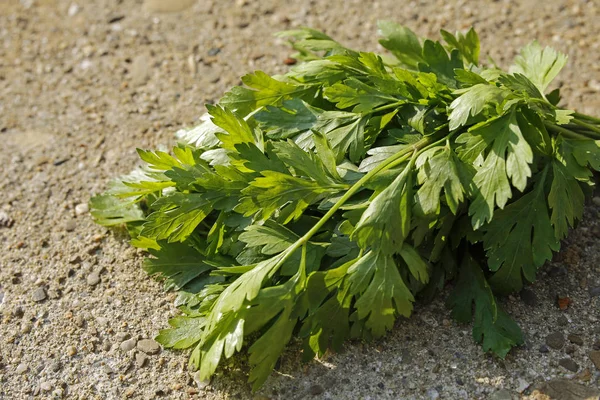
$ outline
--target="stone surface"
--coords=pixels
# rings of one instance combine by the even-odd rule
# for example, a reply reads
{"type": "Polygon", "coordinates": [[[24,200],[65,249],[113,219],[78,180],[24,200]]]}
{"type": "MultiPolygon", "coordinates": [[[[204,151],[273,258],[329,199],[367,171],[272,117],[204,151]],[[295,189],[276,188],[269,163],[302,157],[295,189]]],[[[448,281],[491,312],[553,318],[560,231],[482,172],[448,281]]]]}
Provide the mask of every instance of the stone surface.
{"type": "Polygon", "coordinates": [[[537,389],[533,393],[535,399],[536,392],[550,397],[551,400],[597,400],[600,395],[600,391],[596,388],[585,386],[567,379],[554,379],[544,383],[537,389]]]}
{"type": "Polygon", "coordinates": [[[83,215],[88,213],[89,211],[89,207],[87,203],[80,203],[82,204],[78,204],[75,208],[75,213],[78,215],[83,215]]]}
{"type": "Polygon", "coordinates": [[[136,355],[136,366],[139,368],[141,368],[145,366],[148,361],[148,356],[141,352],[137,352],[136,355]]]}
{"type": "Polygon", "coordinates": [[[24,374],[28,369],[28,365],[23,363],[20,363],[15,370],[15,373],[19,375],[24,374]]]}
{"type": "MultiPolygon", "coordinates": [[[[427,398],[426,389],[437,389],[441,399],[484,399],[504,387],[517,399],[517,376],[531,382],[573,373],[557,365],[566,347],[543,354],[537,350],[549,332],[580,333],[585,343],[572,355],[575,361],[592,372],[588,385],[596,385],[598,371],[588,357],[598,339],[598,297],[591,297],[589,290],[600,285],[600,238],[599,207],[588,201],[583,217],[562,244],[561,252],[539,269],[535,284],[527,288],[536,294],[537,306],[502,298],[497,299],[523,330],[532,350],[523,347],[511,352],[503,362],[484,354],[472,338],[471,326],[452,321],[441,297],[428,304],[417,299],[414,318],[400,319],[384,337],[374,342],[348,341],[342,353],[328,353],[318,361],[302,364],[299,345],[288,346],[264,388],[255,393],[248,387],[244,355],[227,360],[209,388],[200,391],[187,373],[188,351],[164,350],[138,370],[134,350],[123,352],[114,332],[127,331],[134,337],[149,337],[168,327],[167,319],[177,314],[173,296],[142,270],[144,254],[130,247],[125,233],[94,225],[89,214],[77,214],[77,206],[107,188],[109,180],[132,170],[140,163],[135,148],[168,150],[175,143],[174,132],[195,125],[206,110],[203,104],[216,102],[230,88],[240,84],[240,76],[259,69],[269,74],[284,74],[289,68],[284,61],[295,54],[275,32],[306,26],[319,29],[353,49],[382,51],[377,41],[377,19],[391,19],[407,26],[421,36],[439,40],[439,28],[465,32],[474,23],[481,39],[481,62],[489,66],[488,57],[507,68],[520,47],[533,39],[569,54],[569,61],[552,86],[561,87],[562,106],[600,116],[599,70],[600,2],[567,0],[555,1],[465,1],[425,0],[402,3],[397,1],[317,0],[308,2],[199,0],[181,12],[159,13],[144,6],[144,1],[0,0],[0,187],[3,191],[0,209],[14,222],[0,229],[0,290],[4,295],[0,309],[0,396],[10,400],[58,398],[89,399],[154,399],[251,400],[258,396],[271,399],[311,398],[308,388],[319,383],[327,392],[313,398],[394,400],[427,398]],[[573,298],[573,306],[563,313],[556,307],[555,295],[563,290],[573,298]],[[101,270],[102,282],[92,287],[87,284],[88,273],[101,270]],[[47,289],[47,300],[37,303],[31,297],[38,286],[47,289]],[[49,368],[56,359],[64,364],[56,373],[49,368]],[[30,367],[23,375],[14,373],[20,363],[30,367]],[[19,331],[26,321],[33,325],[30,334],[19,331]],[[44,393],[39,385],[47,380],[54,388],[44,393]],[[69,17],[68,8],[75,2],[79,11],[69,17]],[[115,373],[104,374],[103,362],[115,373]],[[557,325],[558,316],[566,317],[563,326],[557,325]],[[191,59],[197,74],[189,73],[191,59]],[[79,327],[78,316],[82,315],[86,322],[79,327]],[[422,316],[434,324],[423,324],[422,316]]],[[[522,194],[513,189],[513,200],[522,194]]]]}
{"type": "Polygon", "coordinates": [[[583,346],[584,345],[584,341],[581,335],[572,333],[570,334],[569,334],[567,338],[570,342],[579,346],[583,346]]]}
{"type": "Polygon", "coordinates": [[[579,369],[579,365],[574,361],[570,358],[564,358],[559,360],[559,365],[568,370],[572,372],[577,372],[579,369]]]}
{"type": "Polygon", "coordinates": [[[35,302],[39,302],[44,301],[47,297],[47,295],[45,289],[41,287],[40,287],[36,289],[35,289],[32,294],[32,300],[35,302]]]}
{"type": "Polygon", "coordinates": [[[600,351],[596,350],[589,352],[589,357],[591,361],[592,361],[596,368],[596,369],[600,371],[600,351]]]}
{"type": "Polygon", "coordinates": [[[194,4],[195,0],[171,0],[167,1],[161,0],[145,0],[144,5],[149,11],[154,12],[159,12],[163,13],[176,12],[182,11],[190,7],[194,4]]]}
{"type": "Polygon", "coordinates": [[[132,350],[136,347],[137,341],[137,339],[136,338],[132,338],[124,341],[120,344],[120,349],[125,352],[128,352],[132,350]]]}
{"type": "Polygon", "coordinates": [[[515,396],[513,396],[512,392],[506,389],[501,389],[492,393],[488,398],[488,400],[513,400],[515,396]]]}
{"type": "Polygon", "coordinates": [[[564,345],[565,341],[564,335],[562,333],[558,332],[554,332],[547,336],[545,340],[546,345],[551,348],[557,350],[561,349],[564,345]]]}
{"type": "Polygon", "coordinates": [[[88,285],[93,286],[95,286],[101,282],[101,280],[100,276],[98,272],[94,271],[87,276],[86,280],[88,285]]]}
{"type": "Polygon", "coordinates": [[[152,355],[159,353],[161,349],[160,344],[153,340],[149,339],[143,339],[137,342],[137,348],[141,351],[147,354],[152,355]]]}
{"type": "Polygon", "coordinates": [[[309,391],[310,395],[315,396],[322,394],[326,390],[320,385],[312,385],[309,389],[309,391]]]}

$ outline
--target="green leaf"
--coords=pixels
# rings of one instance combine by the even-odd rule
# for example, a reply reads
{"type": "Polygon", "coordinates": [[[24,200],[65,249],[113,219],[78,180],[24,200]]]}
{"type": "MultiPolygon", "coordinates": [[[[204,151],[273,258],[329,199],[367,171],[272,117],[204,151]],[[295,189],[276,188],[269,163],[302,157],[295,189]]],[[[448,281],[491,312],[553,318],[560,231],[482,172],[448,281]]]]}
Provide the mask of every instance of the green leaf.
{"type": "Polygon", "coordinates": [[[272,216],[276,211],[287,205],[290,210],[289,216],[284,223],[300,217],[306,208],[320,200],[329,193],[335,193],[346,188],[344,186],[334,185],[324,186],[315,181],[296,177],[273,171],[264,171],[261,176],[252,181],[248,187],[242,191],[244,196],[240,199],[240,203],[235,207],[235,211],[246,216],[254,215],[261,220],[265,220],[272,216]]]}
{"type": "Polygon", "coordinates": [[[336,154],[336,160],[341,161],[346,154],[352,162],[357,162],[365,155],[364,140],[364,133],[366,124],[368,119],[359,115],[355,116],[349,124],[332,128],[334,121],[344,117],[341,113],[335,112],[325,112],[317,125],[314,129],[324,134],[327,138],[333,150],[336,154]]]}
{"type": "Polygon", "coordinates": [[[193,346],[199,342],[202,336],[205,323],[205,318],[199,317],[178,316],[169,320],[169,324],[171,328],[160,330],[158,336],[154,339],[166,348],[185,349],[193,346]]]}
{"type": "Polygon", "coordinates": [[[520,54],[514,59],[514,64],[510,69],[510,73],[519,73],[531,80],[541,93],[544,93],[547,87],[565,65],[567,60],[567,56],[548,47],[543,48],[537,41],[533,41],[522,49],[520,54]]]}
{"type": "Polygon", "coordinates": [[[492,221],[484,227],[484,241],[490,270],[496,272],[489,282],[498,293],[507,293],[521,290],[523,286],[522,276],[531,283],[535,280],[537,268],[541,267],[546,261],[551,259],[553,251],[558,251],[560,244],[554,235],[548,209],[546,203],[545,182],[550,165],[547,165],[541,173],[532,191],[526,194],[503,209],[498,211],[492,221]]]}
{"type": "Polygon", "coordinates": [[[525,189],[528,178],[532,175],[529,165],[533,160],[533,154],[531,148],[523,136],[517,123],[515,112],[513,109],[511,112],[503,116],[491,119],[482,124],[476,126],[468,132],[463,134],[458,138],[456,142],[469,143],[469,137],[479,136],[485,143],[489,150],[484,158],[473,179],[473,183],[477,189],[477,193],[469,208],[469,213],[472,217],[472,223],[475,230],[492,219],[495,205],[502,209],[512,195],[509,181],[516,188],[521,191],[525,189]]]}
{"type": "Polygon", "coordinates": [[[162,197],[152,204],[152,207],[155,211],[148,216],[141,233],[142,236],[151,237],[157,240],[166,240],[169,242],[183,242],[212,210],[213,208],[210,202],[201,194],[191,193],[187,194],[181,193],[175,193],[168,196],[162,197]]]}
{"type": "Polygon", "coordinates": [[[465,87],[472,86],[478,84],[489,84],[489,82],[480,75],[472,71],[461,69],[455,69],[455,79],[465,87]]]}
{"type": "Polygon", "coordinates": [[[434,147],[422,153],[416,160],[416,166],[419,170],[418,175],[418,181],[421,185],[416,194],[416,208],[420,215],[439,214],[440,210],[440,198],[442,189],[444,190],[445,200],[452,213],[456,214],[459,206],[464,200],[464,194],[470,186],[473,173],[458,157],[455,153],[448,145],[444,147],[434,147]]]}
{"type": "Polygon", "coordinates": [[[457,284],[448,300],[448,304],[452,309],[452,315],[457,321],[465,323],[471,322],[474,314],[473,337],[475,341],[482,344],[484,351],[490,351],[503,359],[511,348],[524,342],[521,330],[500,307],[496,302],[493,294],[478,264],[467,253],[461,265],[457,284]]]}
{"type": "Polygon", "coordinates": [[[549,205],[552,210],[551,219],[556,238],[561,239],[567,235],[569,226],[573,227],[576,220],[580,219],[583,215],[583,209],[585,197],[578,181],[570,172],[567,166],[557,161],[553,161],[552,166],[553,179],[550,192],[548,195],[548,201],[549,205]]]}
{"type": "Polygon", "coordinates": [[[216,125],[215,126],[209,118],[209,114],[204,114],[200,119],[202,122],[198,125],[190,129],[181,129],[174,134],[178,140],[185,144],[193,146],[197,148],[208,149],[216,147],[219,143],[219,141],[215,134],[220,130],[216,125]]]}
{"type": "Polygon", "coordinates": [[[112,195],[100,195],[90,198],[90,212],[95,222],[104,226],[113,226],[138,221],[144,220],[144,213],[135,201],[120,199],[112,195]]]}
{"type": "Polygon", "coordinates": [[[471,27],[466,35],[459,32],[454,36],[450,32],[443,30],[440,31],[441,35],[448,44],[449,48],[458,50],[465,61],[478,66],[480,49],[480,44],[478,36],[474,29],[471,27]]]}
{"type": "Polygon", "coordinates": [[[261,247],[261,253],[267,255],[273,255],[282,252],[297,240],[298,236],[293,232],[281,225],[269,220],[263,225],[251,225],[239,236],[239,240],[246,243],[247,247],[261,247]]]}
{"type": "Polygon", "coordinates": [[[410,230],[412,199],[412,179],[413,171],[411,171],[412,164],[409,164],[388,187],[372,199],[367,209],[363,213],[351,237],[364,249],[371,248],[384,254],[392,254],[401,249],[402,245],[410,230]]]}
{"type": "Polygon", "coordinates": [[[319,113],[314,112],[312,108],[302,100],[296,99],[284,101],[281,107],[268,106],[252,116],[258,123],[260,128],[264,130],[269,138],[278,139],[287,139],[308,131],[316,124],[319,113]]]}
{"type": "Polygon", "coordinates": [[[165,290],[181,290],[191,281],[201,275],[215,268],[205,262],[206,258],[194,248],[186,244],[178,243],[168,243],[160,242],[160,247],[158,250],[152,249],[148,249],[149,253],[155,258],[146,258],[144,262],[144,270],[150,275],[157,275],[165,279],[165,290]]]}
{"type": "Polygon", "coordinates": [[[449,117],[450,124],[449,126],[450,130],[456,129],[466,124],[471,117],[475,117],[481,113],[488,104],[499,104],[508,94],[505,90],[494,85],[483,83],[478,83],[468,88],[456,90],[455,93],[460,95],[451,103],[449,117]]]}
{"type": "Polygon", "coordinates": [[[419,63],[418,67],[419,71],[426,72],[433,72],[437,76],[437,80],[442,83],[451,87],[456,87],[455,72],[454,74],[455,69],[463,68],[463,64],[460,58],[458,50],[454,50],[450,52],[450,56],[439,42],[434,42],[430,40],[425,40],[423,47],[423,55],[424,63],[419,63]]]}
{"type": "Polygon", "coordinates": [[[356,113],[371,111],[377,107],[388,104],[398,102],[400,98],[379,90],[374,87],[364,83],[355,78],[350,78],[342,83],[337,83],[324,89],[324,97],[328,100],[336,104],[339,109],[344,109],[355,106],[352,111],[356,113]]]}
{"type": "Polygon", "coordinates": [[[524,75],[517,73],[511,75],[505,74],[501,74],[498,80],[501,84],[510,89],[514,91],[520,92],[530,97],[538,99],[543,99],[544,97],[535,84],[524,75]]]}
{"type": "Polygon", "coordinates": [[[419,63],[424,63],[423,52],[422,46],[418,37],[408,28],[390,21],[378,21],[379,35],[384,37],[378,41],[383,47],[391,51],[398,60],[403,64],[409,67],[416,69],[419,63]]]}
{"type": "Polygon", "coordinates": [[[262,71],[257,71],[251,74],[248,74],[242,77],[242,81],[248,88],[237,87],[226,93],[224,97],[220,100],[219,104],[232,110],[240,115],[245,116],[258,108],[268,105],[279,106],[283,101],[296,97],[311,96],[313,90],[311,87],[303,85],[295,85],[290,83],[282,82],[273,78],[262,71]]]}
{"type": "Polygon", "coordinates": [[[223,132],[217,132],[216,135],[221,142],[222,148],[229,150],[235,150],[235,145],[245,143],[251,143],[257,145],[258,148],[262,148],[262,138],[251,129],[245,120],[241,119],[228,109],[220,106],[206,106],[212,118],[212,122],[217,126],[223,130],[223,132]]]}
{"type": "Polygon", "coordinates": [[[370,251],[360,258],[347,269],[349,292],[356,296],[355,308],[359,319],[364,319],[366,328],[371,332],[374,337],[380,337],[393,327],[397,315],[410,316],[414,297],[402,279],[397,266],[392,256],[374,251],[370,251]]]}
{"type": "Polygon", "coordinates": [[[414,247],[411,246],[406,243],[405,242],[399,252],[399,254],[405,262],[414,278],[426,284],[429,280],[429,274],[428,272],[429,268],[427,264],[419,254],[414,247]]]}
{"type": "MultiPolygon", "coordinates": [[[[330,171],[332,167],[328,169],[323,163],[316,153],[303,151],[299,146],[289,139],[287,142],[277,142],[273,143],[273,150],[280,160],[293,169],[295,176],[308,177],[324,186],[336,185],[342,183],[340,179],[334,177],[330,171]]],[[[322,140],[326,141],[320,144],[328,143],[325,138],[321,135],[322,140]]],[[[335,159],[330,158],[329,161],[335,163],[335,159]]],[[[333,156],[331,149],[329,157],[333,156]]],[[[321,152],[325,151],[324,147],[321,152]]]]}

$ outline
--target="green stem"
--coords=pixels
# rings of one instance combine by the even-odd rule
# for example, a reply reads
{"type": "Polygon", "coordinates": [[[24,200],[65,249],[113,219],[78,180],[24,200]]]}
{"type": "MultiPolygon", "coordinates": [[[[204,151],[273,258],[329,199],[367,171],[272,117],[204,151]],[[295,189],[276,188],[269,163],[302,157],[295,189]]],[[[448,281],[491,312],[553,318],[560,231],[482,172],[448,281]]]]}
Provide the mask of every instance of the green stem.
{"type": "Polygon", "coordinates": [[[600,128],[590,124],[584,122],[577,119],[572,119],[572,122],[577,125],[581,126],[587,129],[597,133],[600,134],[600,128]]]}
{"type": "Polygon", "coordinates": [[[546,128],[557,133],[559,133],[563,135],[564,136],[575,139],[589,139],[587,136],[577,133],[565,128],[548,122],[543,122],[546,127],[546,128]]]}
{"type": "Polygon", "coordinates": [[[389,109],[397,108],[402,105],[406,104],[406,101],[402,100],[393,103],[387,104],[377,108],[375,108],[367,113],[368,115],[373,114],[377,112],[382,111],[389,109]]]}
{"type": "Polygon", "coordinates": [[[587,120],[595,123],[600,124],[600,118],[598,118],[575,112],[573,115],[576,118],[587,120]]]}
{"type": "Polygon", "coordinates": [[[447,134],[447,130],[441,130],[432,135],[424,137],[409,147],[403,149],[385,160],[372,170],[367,173],[350,188],[307,233],[300,238],[287,249],[287,255],[283,257],[273,271],[281,265],[299,248],[308,242],[343,205],[371,179],[380,172],[387,170],[403,162],[421,150],[445,140],[447,134]],[[436,140],[441,134],[444,136],[436,140]]]}

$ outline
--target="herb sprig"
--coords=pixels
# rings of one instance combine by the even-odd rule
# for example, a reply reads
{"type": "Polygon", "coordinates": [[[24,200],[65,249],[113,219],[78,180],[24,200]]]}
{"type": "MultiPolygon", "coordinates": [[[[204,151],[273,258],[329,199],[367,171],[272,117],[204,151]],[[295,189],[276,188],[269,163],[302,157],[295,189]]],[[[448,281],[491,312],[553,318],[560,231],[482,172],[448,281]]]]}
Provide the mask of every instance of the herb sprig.
{"type": "Polygon", "coordinates": [[[303,339],[305,359],[339,349],[347,338],[379,338],[394,326],[397,316],[411,316],[415,299],[434,296],[452,279],[455,283],[447,303],[458,322],[473,322],[473,338],[487,350],[503,358],[511,348],[524,342],[522,333],[493,296],[520,290],[560,246],[560,241],[582,215],[585,193],[592,184],[592,170],[600,170],[600,119],[559,108],[559,90],[546,91],[567,60],[566,56],[534,42],[524,48],[508,72],[479,64],[480,42],[473,28],[464,35],[441,31],[444,42],[419,39],[410,29],[388,21],[380,23],[381,44],[392,56],[350,50],[319,31],[305,29],[283,32],[302,62],[280,77],[257,71],[242,78],[244,86],[232,88],[215,106],[207,106],[209,118],[195,128],[178,132],[179,144],[170,152],[137,150],[144,165],[129,175],[117,179],[105,194],[91,198],[92,214],[98,223],[109,226],[126,224],[135,246],[149,251],[144,269],[165,280],[165,289],[179,292],[176,303],[182,311],[157,338],[166,348],[193,348],[190,362],[199,369],[200,379],[209,379],[223,360],[246,347],[251,367],[249,378],[255,390],[264,383],[293,335],[303,339]]]}

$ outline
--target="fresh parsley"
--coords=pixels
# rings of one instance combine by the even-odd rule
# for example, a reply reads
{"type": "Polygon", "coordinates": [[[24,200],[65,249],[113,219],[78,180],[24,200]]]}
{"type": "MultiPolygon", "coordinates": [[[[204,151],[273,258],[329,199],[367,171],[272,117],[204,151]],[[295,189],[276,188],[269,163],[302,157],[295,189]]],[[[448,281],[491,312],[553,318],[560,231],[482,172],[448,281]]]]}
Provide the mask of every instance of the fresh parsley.
{"type": "Polygon", "coordinates": [[[453,279],[455,285],[447,303],[458,322],[473,322],[473,338],[501,358],[514,346],[524,343],[521,331],[497,302],[494,294],[515,292],[535,279],[537,270],[559,250],[561,240],[582,215],[585,189],[592,185],[592,170],[600,170],[600,119],[557,107],[559,91],[546,92],[568,57],[534,42],[523,49],[508,72],[480,65],[480,42],[473,28],[465,34],[441,33],[444,42],[420,39],[410,29],[388,21],[380,23],[381,44],[391,55],[352,51],[322,33],[306,28],[283,33],[302,61],[283,76],[272,77],[260,71],[242,77],[245,86],[232,88],[217,105],[208,106],[208,117],[197,127],[176,133],[180,143],[169,152],[138,150],[144,166],[113,182],[107,192],[91,199],[92,216],[104,226],[126,225],[134,245],[149,251],[144,269],[165,281],[165,289],[178,291],[176,303],[183,311],[156,337],[166,348],[193,348],[190,361],[206,381],[223,361],[246,347],[251,367],[249,379],[255,389],[263,385],[288,342],[295,336],[303,340],[306,360],[331,349],[339,350],[346,339],[380,337],[393,327],[398,316],[411,316],[415,300],[431,297],[453,279]]]}

